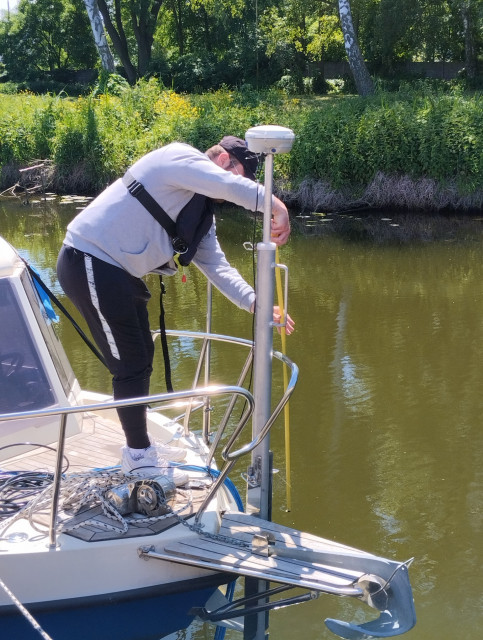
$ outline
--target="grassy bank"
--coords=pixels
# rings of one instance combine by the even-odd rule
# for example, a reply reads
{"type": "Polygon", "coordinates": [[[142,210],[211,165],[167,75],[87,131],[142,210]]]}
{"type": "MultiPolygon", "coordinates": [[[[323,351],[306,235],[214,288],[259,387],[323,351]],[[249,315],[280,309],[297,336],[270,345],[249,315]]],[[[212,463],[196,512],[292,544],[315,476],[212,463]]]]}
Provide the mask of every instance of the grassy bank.
{"type": "Polygon", "coordinates": [[[278,157],[275,166],[277,190],[292,207],[308,211],[334,211],[358,206],[437,210],[451,208],[463,210],[483,207],[483,97],[479,94],[439,93],[429,89],[427,85],[366,99],[348,96],[319,99],[301,100],[273,91],[267,93],[220,91],[203,95],[187,96],[160,89],[156,81],[152,80],[112,95],[74,99],[60,96],[0,95],[0,190],[7,189],[20,180],[19,168],[47,159],[49,166],[45,176],[49,190],[61,193],[97,193],[143,154],[172,140],[186,141],[201,149],[209,147],[228,132],[242,137],[249,127],[263,123],[275,123],[292,128],[297,135],[291,154],[278,157]]]}

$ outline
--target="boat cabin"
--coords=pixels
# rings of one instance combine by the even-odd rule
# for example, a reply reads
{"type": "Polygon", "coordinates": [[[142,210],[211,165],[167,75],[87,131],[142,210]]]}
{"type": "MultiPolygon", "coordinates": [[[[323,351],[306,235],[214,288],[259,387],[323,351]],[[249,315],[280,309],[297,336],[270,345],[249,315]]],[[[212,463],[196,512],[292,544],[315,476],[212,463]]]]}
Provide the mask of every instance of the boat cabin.
{"type": "MultiPolygon", "coordinates": [[[[45,303],[24,262],[13,248],[4,239],[0,239],[0,414],[34,411],[79,403],[80,388],[61,344],[56,335],[51,318],[48,314],[45,303]]],[[[26,418],[5,422],[0,425],[0,461],[13,455],[11,446],[20,442],[18,453],[24,453],[33,447],[23,443],[51,444],[57,440],[60,416],[45,416],[34,420],[26,418]]],[[[80,416],[71,414],[68,418],[67,433],[72,434],[79,431],[80,416]]]]}

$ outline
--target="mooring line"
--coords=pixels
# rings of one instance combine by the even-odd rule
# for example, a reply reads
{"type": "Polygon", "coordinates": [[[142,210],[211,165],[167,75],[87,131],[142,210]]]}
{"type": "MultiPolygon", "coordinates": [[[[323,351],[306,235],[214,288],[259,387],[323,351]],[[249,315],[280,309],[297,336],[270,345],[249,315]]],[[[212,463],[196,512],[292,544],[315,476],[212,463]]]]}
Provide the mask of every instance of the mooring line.
{"type": "Polygon", "coordinates": [[[8,596],[17,607],[24,616],[30,623],[37,632],[46,640],[52,640],[51,636],[48,635],[41,627],[30,613],[22,604],[11,591],[3,581],[0,577],[0,585],[8,596]]]}

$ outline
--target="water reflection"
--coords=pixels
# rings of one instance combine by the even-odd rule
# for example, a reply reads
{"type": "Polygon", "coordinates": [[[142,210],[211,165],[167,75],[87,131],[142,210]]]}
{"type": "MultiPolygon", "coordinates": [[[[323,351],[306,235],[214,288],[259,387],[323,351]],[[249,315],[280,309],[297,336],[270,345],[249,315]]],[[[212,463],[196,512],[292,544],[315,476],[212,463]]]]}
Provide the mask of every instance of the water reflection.
{"type": "MultiPolygon", "coordinates": [[[[419,623],[407,638],[448,640],[479,637],[483,623],[483,601],[480,576],[483,565],[483,432],[481,428],[483,375],[483,268],[481,236],[477,230],[463,242],[437,242],[402,246],[349,242],[336,238],[293,237],[280,256],[289,267],[289,308],[298,328],[287,342],[289,353],[300,367],[300,381],[291,401],[292,483],[292,512],[286,513],[283,459],[283,427],[281,423],[272,438],[276,467],[282,471],[274,477],[274,520],[401,560],[416,556],[411,572],[419,623]]],[[[67,222],[75,215],[77,204],[55,205],[29,207],[0,205],[0,231],[33,262],[56,291],[54,267],[67,222]]],[[[326,616],[350,618],[361,615],[349,601],[324,597],[313,603],[271,614],[271,636],[279,640],[291,640],[297,628],[310,640],[333,638],[322,626],[326,616]]],[[[204,329],[205,280],[195,269],[190,267],[186,284],[179,277],[167,281],[166,309],[168,326],[190,329],[204,329]]],[[[243,241],[252,239],[252,225],[232,210],[223,210],[218,220],[219,237],[229,258],[250,281],[253,273],[252,255],[243,249],[243,241]]],[[[62,322],[59,329],[81,384],[102,391],[110,389],[109,376],[87,351],[70,324],[62,322]]],[[[250,318],[216,293],[213,331],[249,337],[252,329],[250,318]]],[[[191,340],[180,340],[172,348],[175,388],[189,375],[196,352],[191,340]]],[[[157,325],[157,278],[147,278],[153,296],[150,306],[153,327],[157,325]]],[[[215,350],[214,373],[231,366],[230,356],[215,350]]],[[[213,637],[213,628],[204,626],[185,636],[199,640],[213,637]]],[[[152,384],[157,389],[164,389],[160,358],[152,384]]],[[[241,638],[237,633],[227,632],[227,640],[241,638]]]]}
{"type": "Polygon", "coordinates": [[[336,403],[341,402],[346,410],[361,415],[368,415],[372,414],[371,403],[371,394],[367,378],[370,370],[362,364],[356,364],[353,357],[347,351],[345,336],[347,325],[347,315],[350,304],[351,294],[348,292],[343,294],[339,307],[335,337],[334,358],[330,366],[333,372],[332,380],[334,401],[336,403]]]}

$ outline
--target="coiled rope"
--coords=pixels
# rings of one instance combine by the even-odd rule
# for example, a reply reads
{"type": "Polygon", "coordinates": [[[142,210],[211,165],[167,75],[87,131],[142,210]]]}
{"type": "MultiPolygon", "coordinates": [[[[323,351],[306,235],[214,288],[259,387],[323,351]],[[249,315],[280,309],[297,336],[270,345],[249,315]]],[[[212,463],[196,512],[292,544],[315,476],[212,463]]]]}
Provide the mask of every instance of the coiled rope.
{"type": "MultiPolygon", "coordinates": [[[[178,509],[159,516],[148,516],[144,518],[122,515],[110,501],[106,499],[105,494],[109,489],[120,484],[132,481],[132,476],[127,477],[117,468],[77,473],[63,477],[61,482],[59,503],[64,512],[68,511],[73,516],[77,514],[85,507],[100,506],[104,516],[113,523],[107,523],[97,520],[87,520],[73,524],[68,521],[61,522],[58,526],[58,532],[68,532],[89,525],[120,534],[127,533],[130,524],[151,523],[183,513],[192,505],[192,499],[191,492],[182,490],[178,488],[177,492],[186,498],[178,509]]],[[[49,484],[13,515],[5,520],[0,526],[0,532],[4,534],[18,519],[27,519],[31,527],[39,533],[47,535],[49,527],[38,522],[38,516],[47,513],[50,508],[52,497],[53,485],[49,484]]]]}

